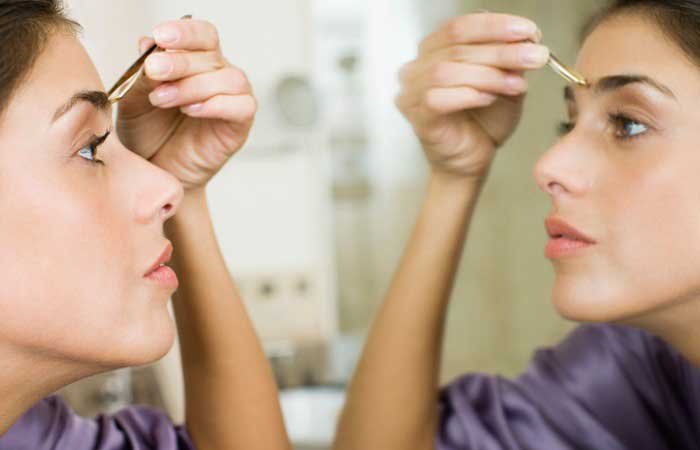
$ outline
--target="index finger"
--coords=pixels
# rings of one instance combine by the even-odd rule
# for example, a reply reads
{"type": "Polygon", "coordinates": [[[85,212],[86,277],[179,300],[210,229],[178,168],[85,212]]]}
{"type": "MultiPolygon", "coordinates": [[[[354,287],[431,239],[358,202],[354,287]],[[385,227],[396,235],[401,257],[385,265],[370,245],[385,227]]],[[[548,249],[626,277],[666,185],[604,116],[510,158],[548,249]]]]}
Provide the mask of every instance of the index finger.
{"type": "Polygon", "coordinates": [[[214,25],[208,21],[188,19],[164,22],[153,29],[153,34],[154,38],[159,47],[164,49],[187,50],[217,50],[220,44],[218,31],[214,25]]]}
{"type": "Polygon", "coordinates": [[[535,23],[529,19],[514,15],[491,13],[473,13],[452,19],[437,31],[426,38],[420,45],[420,53],[424,54],[445,47],[453,45],[474,44],[502,42],[516,42],[530,39],[536,42],[541,41],[541,33],[535,23]]]}

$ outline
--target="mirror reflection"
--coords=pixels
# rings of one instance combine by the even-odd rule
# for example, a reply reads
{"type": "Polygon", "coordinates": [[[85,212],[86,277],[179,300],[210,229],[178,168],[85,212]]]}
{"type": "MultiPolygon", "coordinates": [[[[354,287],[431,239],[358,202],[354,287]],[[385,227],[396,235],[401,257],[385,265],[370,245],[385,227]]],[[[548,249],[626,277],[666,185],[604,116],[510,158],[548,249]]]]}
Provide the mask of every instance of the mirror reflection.
{"type": "Polygon", "coordinates": [[[675,1],[393,0],[199,1],[64,1],[46,0],[0,1],[1,65],[9,68],[0,79],[0,139],[5,149],[25,149],[0,155],[0,189],[5,215],[1,256],[8,267],[0,307],[6,314],[0,346],[7,362],[0,387],[0,448],[46,448],[48,438],[74,449],[103,435],[105,448],[292,448],[300,450],[516,448],[692,448],[697,351],[694,323],[697,307],[695,172],[697,52],[700,3],[675,1]],[[112,107],[105,91],[140,54],[156,45],[135,85],[112,107]],[[57,416],[69,425],[43,434],[29,431],[57,416]]]}

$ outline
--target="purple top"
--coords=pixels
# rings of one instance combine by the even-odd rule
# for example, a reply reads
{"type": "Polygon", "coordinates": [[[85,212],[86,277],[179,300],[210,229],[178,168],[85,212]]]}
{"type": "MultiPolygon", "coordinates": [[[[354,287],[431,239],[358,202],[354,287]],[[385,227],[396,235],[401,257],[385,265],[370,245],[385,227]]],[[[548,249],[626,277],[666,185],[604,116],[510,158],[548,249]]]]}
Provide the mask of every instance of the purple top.
{"type": "Polygon", "coordinates": [[[141,406],[132,406],[124,409],[113,415],[101,415],[94,419],[86,419],[75,414],[60,396],[54,395],[43,400],[34,406],[17,421],[4,435],[0,436],[0,450],[194,450],[194,446],[184,426],[174,426],[164,413],[153,408],[141,406]]]}
{"type": "Polygon", "coordinates": [[[605,325],[586,325],[578,328],[563,342],[554,348],[538,351],[527,371],[515,380],[483,375],[466,375],[447,386],[441,395],[439,428],[436,440],[438,450],[677,450],[700,449],[700,371],[660,339],[637,329],[605,325]]]}
{"type": "MultiPolygon", "coordinates": [[[[604,325],[586,325],[579,328],[554,349],[540,350],[525,373],[513,381],[494,376],[466,375],[444,388],[440,402],[440,424],[436,442],[439,450],[659,450],[700,449],[700,372],[664,342],[640,330],[604,325]]],[[[164,413],[151,408],[132,406],[112,416],[102,415],[93,420],[76,416],[58,396],[52,396],[33,407],[0,439],[0,450],[195,450],[184,426],[174,426],[164,413]]]]}

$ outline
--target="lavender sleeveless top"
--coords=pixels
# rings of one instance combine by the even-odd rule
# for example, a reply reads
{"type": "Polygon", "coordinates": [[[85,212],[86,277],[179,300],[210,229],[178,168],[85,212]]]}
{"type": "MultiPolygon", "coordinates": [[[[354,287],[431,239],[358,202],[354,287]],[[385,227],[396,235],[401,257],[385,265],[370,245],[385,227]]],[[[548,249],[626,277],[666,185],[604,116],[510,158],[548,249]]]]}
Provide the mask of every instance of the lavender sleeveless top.
{"type": "Polygon", "coordinates": [[[556,347],[538,351],[526,372],[513,381],[494,376],[468,375],[454,381],[442,391],[440,399],[440,419],[435,448],[442,450],[676,450],[700,449],[700,372],[662,340],[639,330],[608,325],[586,325],[578,328],[556,347]]]}

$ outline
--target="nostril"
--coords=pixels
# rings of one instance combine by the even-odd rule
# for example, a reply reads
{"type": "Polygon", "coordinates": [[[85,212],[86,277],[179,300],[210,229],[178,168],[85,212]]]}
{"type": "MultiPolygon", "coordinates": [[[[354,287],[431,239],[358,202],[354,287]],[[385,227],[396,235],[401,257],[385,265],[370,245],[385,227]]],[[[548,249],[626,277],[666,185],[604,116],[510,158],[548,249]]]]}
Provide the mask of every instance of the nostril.
{"type": "Polygon", "coordinates": [[[171,211],[173,208],[172,204],[166,204],[163,208],[163,214],[167,216],[171,211]]]}

